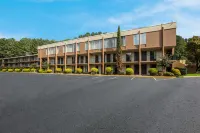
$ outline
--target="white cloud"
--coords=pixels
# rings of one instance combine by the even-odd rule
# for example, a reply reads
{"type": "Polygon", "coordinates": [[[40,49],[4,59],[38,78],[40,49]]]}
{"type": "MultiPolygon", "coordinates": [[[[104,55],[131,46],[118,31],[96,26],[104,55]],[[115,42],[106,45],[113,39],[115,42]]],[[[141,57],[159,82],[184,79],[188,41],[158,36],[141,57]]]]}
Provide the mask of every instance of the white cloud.
{"type": "Polygon", "coordinates": [[[112,16],[107,19],[108,23],[116,25],[121,25],[125,27],[127,26],[125,25],[135,25],[135,23],[145,22],[145,19],[148,23],[148,25],[151,25],[168,22],[175,21],[177,22],[177,33],[183,36],[184,37],[190,37],[194,35],[200,35],[200,25],[199,27],[200,19],[200,15],[197,14],[197,12],[200,12],[200,7],[199,9],[200,4],[200,0],[163,0],[158,3],[151,6],[147,5],[143,5],[127,13],[117,14],[116,16],[112,16]]]}
{"type": "Polygon", "coordinates": [[[26,37],[30,37],[30,35],[26,34],[8,34],[0,33],[0,38],[13,38],[17,40],[19,40],[26,37]]]}

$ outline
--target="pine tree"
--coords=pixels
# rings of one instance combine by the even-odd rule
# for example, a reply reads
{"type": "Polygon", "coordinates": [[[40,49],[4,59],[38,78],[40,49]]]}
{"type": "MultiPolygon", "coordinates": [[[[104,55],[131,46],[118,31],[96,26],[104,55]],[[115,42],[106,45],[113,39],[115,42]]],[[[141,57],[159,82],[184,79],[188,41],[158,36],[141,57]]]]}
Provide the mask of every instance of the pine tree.
{"type": "Polygon", "coordinates": [[[121,45],[122,47],[121,35],[120,26],[118,26],[117,37],[117,41],[116,56],[116,64],[118,72],[118,74],[121,74],[122,72],[122,64],[123,66],[122,61],[122,52],[121,45]]]}

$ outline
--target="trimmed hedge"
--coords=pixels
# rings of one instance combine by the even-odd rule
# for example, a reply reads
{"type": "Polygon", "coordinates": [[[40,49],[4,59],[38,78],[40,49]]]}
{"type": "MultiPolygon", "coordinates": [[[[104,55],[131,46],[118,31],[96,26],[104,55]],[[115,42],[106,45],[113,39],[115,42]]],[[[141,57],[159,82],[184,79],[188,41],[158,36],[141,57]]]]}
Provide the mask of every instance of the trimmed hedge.
{"type": "Polygon", "coordinates": [[[62,73],[62,69],[60,68],[56,68],[56,73],[62,73]]]}
{"type": "Polygon", "coordinates": [[[176,68],[174,69],[179,69],[179,70],[181,73],[181,75],[187,75],[187,68],[176,68]]]}
{"type": "Polygon", "coordinates": [[[15,71],[16,72],[21,72],[21,69],[16,68],[15,71]]]}
{"type": "Polygon", "coordinates": [[[174,69],[173,67],[172,72],[175,76],[181,76],[181,73],[179,69],[174,69]]]}
{"type": "Polygon", "coordinates": [[[99,70],[97,68],[93,67],[92,69],[91,67],[91,74],[97,74],[99,70]]]}
{"type": "Polygon", "coordinates": [[[33,68],[29,71],[34,72],[36,72],[36,70],[37,69],[33,68]]]}
{"type": "Polygon", "coordinates": [[[158,73],[158,69],[156,68],[151,68],[147,71],[149,72],[151,76],[156,76],[158,73]]]}
{"type": "Polygon", "coordinates": [[[2,72],[7,72],[7,69],[2,69],[2,72]]]}
{"type": "Polygon", "coordinates": [[[45,71],[43,69],[39,69],[38,73],[43,73],[45,71]]]}
{"type": "Polygon", "coordinates": [[[72,73],[72,69],[70,68],[66,68],[68,69],[64,69],[66,70],[63,72],[67,74],[72,73]]]}
{"type": "Polygon", "coordinates": [[[15,70],[13,69],[8,69],[8,72],[13,72],[15,70]]]}
{"type": "Polygon", "coordinates": [[[28,72],[32,71],[28,68],[26,68],[21,71],[23,72],[28,72]]]}
{"type": "Polygon", "coordinates": [[[82,69],[81,68],[77,68],[76,71],[76,73],[80,74],[81,72],[82,74],[82,69]]]}
{"type": "Polygon", "coordinates": [[[133,75],[134,74],[134,70],[131,68],[126,68],[126,74],[129,75],[133,75]]]}
{"type": "Polygon", "coordinates": [[[52,73],[52,70],[51,69],[47,69],[46,72],[48,73],[52,73]]]}
{"type": "Polygon", "coordinates": [[[106,67],[106,74],[111,74],[113,70],[112,67],[106,67]]]}
{"type": "Polygon", "coordinates": [[[167,72],[162,75],[166,76],[173,76],[175,75],[171,72],[167,72]]]}

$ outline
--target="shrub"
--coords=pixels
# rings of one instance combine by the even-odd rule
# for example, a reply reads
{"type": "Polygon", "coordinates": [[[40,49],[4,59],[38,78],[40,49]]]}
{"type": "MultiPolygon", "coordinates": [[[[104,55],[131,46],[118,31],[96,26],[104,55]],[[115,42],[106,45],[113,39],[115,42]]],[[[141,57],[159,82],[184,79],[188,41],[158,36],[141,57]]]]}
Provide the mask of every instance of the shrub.
{"type": "Polygon", "coordinates": [[[76,73],[80,74],[81,72],[82,74],[82,69],[81,68],[77,68],[76,71],[76,73]]]}
{"type": "Polygon", "coordinates": [[[68,69],[65,69],[64,73],[69,74],[67,73],[72,73],[72,69],[70,68],[66,68],[68,69]]]}
{"type": "Polygon", "coordinates": [[[106,67],[106,72],[107,74],[111,74],[113,70],[112,67],[106,67]]]}
{"type": "Polygon", "coordinates": [[[158,69],[156,68],[151,68],[147,71],[149,72],[151,76],[154,76],[158,74],[158,69]]]}
{"type": "Polygon", "coordinates": [[[38,71],[39,73],[43,73],[44,70],[43,69],[39,69],[38,71]]]}
{"type": "Polygon", "coordinates": [[[62,69],[60,68],[56,68],[56,73],[62,73],[62,69]]]}
{"type": "Polygon", "coordinates": [[[15,71],[16,72],[21,72],[21,69],[16,68],[15,71]]]}
{"type": "Polygon", "coordinates": [[[128,75],[132,75],[134,72],[135,71],[131,68],[126,68],[126,74],[128,75]]]}
{"type": "Polygon", "coordinates": [[[6,69],[2,69],[2,72],[6,72],[8,70],[6,69]]]}
{"type": "Polygon", "coordinates": [[[13,72],[15,70],[13,69],[8,69],[8,72],[13,72]]]}
{"type": "Polygon", "coordinates": [[[170,72],[167,72],[162,75],[166,76],[174,76],[174,74],[170,72]]]}
{"type": "Polygon", "coordinates": [[[93,67],[91,70],[91,74],[97,74],[99,70],[97,68],[93,67]]]}
{"type": "Polygon", "coordinates": [[[33,68],[29,71],[34,72],[36,72],[36,70],[37,69],[33,68]]]}
{"type": "Polygon", "coordinates": [[[52,73],[52,70],[51,69],[47,69],[46,72],[48,73],[52,73]]]}
{"type": "Polygon", "coordinates": [[[181,73],[179,69],[174,69],[173,67],[172,72],[175,76],[181,76],[181,73]]]}
{"type": "Polygon", "coordinates": [[[25,68],[21,71],[24,72],[29,72],[32,71],[28,68],[25,68]]]}
{"type": "Polygon", "coordinates": [[[181,73],[181,75],[187,75],[187,68],[176,68],[174,69],[179,69],[179,70],[181,73]]]}

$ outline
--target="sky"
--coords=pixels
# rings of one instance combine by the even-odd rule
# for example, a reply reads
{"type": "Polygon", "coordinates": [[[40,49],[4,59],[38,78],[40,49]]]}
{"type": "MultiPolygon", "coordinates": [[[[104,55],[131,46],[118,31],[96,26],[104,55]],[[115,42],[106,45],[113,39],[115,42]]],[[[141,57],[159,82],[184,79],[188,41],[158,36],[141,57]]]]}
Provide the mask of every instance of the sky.
{"type": "Polygon", "coordinates": [[[200,36],[200,0],[0,0],[0,38],[14,38],[18,40],[25,37],[30,38],[36,38],[51,39],[59,41],[61,40],[74,38],[81,34],[88,32],[113,32],[117,31],[117,26],[120,25],[122,30],[132,29],[142,27],[161,24],[171,22],[177,22],[177,34],[183,36],[184,38],[188,38],[196,35],[200,36]]]}

